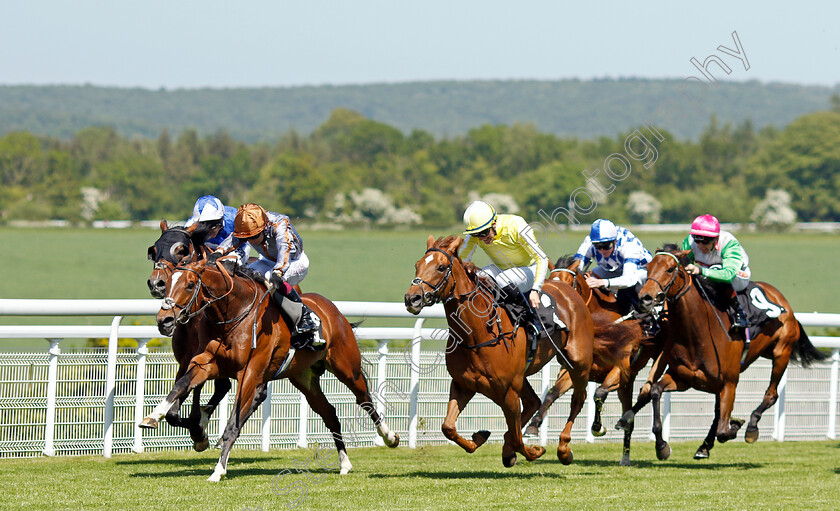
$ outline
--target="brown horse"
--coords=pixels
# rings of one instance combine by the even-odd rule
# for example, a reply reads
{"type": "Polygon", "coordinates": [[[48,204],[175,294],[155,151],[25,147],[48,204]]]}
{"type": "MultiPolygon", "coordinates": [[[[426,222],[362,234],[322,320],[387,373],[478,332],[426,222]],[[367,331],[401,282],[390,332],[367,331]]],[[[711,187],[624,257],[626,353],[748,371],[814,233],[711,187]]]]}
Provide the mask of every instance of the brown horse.
{"type": "Polygon", "coordinates": [[[742,363],[743,336],[729,336],[730,319],[727,315],[701,296],[709,293],[684,269],[689,251],[678,251],[676,245],[669,245],[656,253],[648,268],[648,279],[640,293],[640,307],[645,311],[657,304],[669,302],[669,311],[663,330],[666,339],[663,348],[663,361],[668,367],[663,376],[652,387],[648,395],[640,395],[639,402],[621,418],[620,425],[628,420],[648,401],[653,400],[653,429],[658,459],[665,460],[670,454],[670,448],[663,438],[659,399],[663,391],[680,391],[693,388],[716,395],[715,418],[707,436],[694,455],[696,459],[708,458],[715,441],[724,442],[734,438],[744,421],[731,418],[739,374],[760,357],[772,359],[772,367],[770,383],[759,406],[752,412],[745,436],[746,441],[752,443],[758,439],[758,423],[764,411],[776,402],[778,384],[792,356],[805,366],[826,356],[813,346],[800,323],[795,318],[789,303],[777,289],[767,283],[757,282],[770,301],[784,307],[785,312],[764,324],[759,333],[751,342],[742,363]]]}
{"type": "MultiPolygon", "coordinates": [[[[623,413],[632,407],[632,391],[636,375],[651,358],[656,358],[661,350],[660,346],[651,340],[645,340],[638,318],[615,322],[622,317],[613,296],[591,288],[587,284],[584,274],[579,270],[580,260],[565,256],[559,258],[550,278],[570,284],[583,298],[592,316],[594,327],[593,363],[589,381],[601,383],[594,395],[595,416],[591,429],[594,436],[603,436],[606,432],[601,419],[602,407],[609,392],[617,390],[623,413]]],[[[539,409],[526,430],[526,434],[537,435],[550,406],[573,385],[567,369],[561,368],[556,382],[546,395],[539,409]]],[[[619,465],[630,466],[630,443],[633,427],[632,422],[624,431],[623,453],[619,465]]]]}
{"type": "MultiPolygon", "coordinates": [[[[175,267],[179,264],[203,258],[202,246],[192,238],[194,228],[169,227],[165,219],[160,222],[161,236],[148,250],[148,257],[154,264],[153,270],[147,282],[151,295],[156,298],[164,298],[166,285],[175,267]]],[[[231,387],[230,379],[221,377],[214,382],[214,393],[207,405],[202,407],[200,403],[201,385],[197,386],[193,391],[192,405],[189,417],[185,419],[180,416],[180,409],[186,395],[174,403],[172,407],[166,414],[166,420],[171,426],[185,428],[189,430],[196,451],[203,451],[210,445],[206,430],[206,426],[213,412],[231,387]]],[[[173,356],[179,365],[176,380],[185,374],[192,358],[205,350],[209,335],[209,326],[205,317],[196,317],[192,325],[177,324],[172,334],[172,344],[173,356]]]]}
{"type": "Polygon", "coordinates": [[[204,351],[193,358],[184,376],[177,380],[171,392],[142,423],[141,427],[154,428],[162,416],[192,390],[209,379],[237,378],[238,386],[233,412],[220,442],[221,456],[209,481],[219,481],[226,473],[229,453],[245,422],[265,398],[268,383],[273,379],[287,378],[306,398],[312,409],[320,415],[334,438],[342,475],[353,468],[347,455],[339,421],[335,409],[326,399],[320,385],[320,377],[327,369],[354,393],[357,402],[369,415],[387,446],[396,447],[400,438],[389,429],[375,410],[361,366],[361,357],[352,327],[331,301],[318,294],[308,293],[302,296],[303,301],[321,318],[321,335],[326,341],[325,349],[290,351],[290,332],[273,300],[264,298],[267,292],[265,286],[246,274],[230,275],[223,266],[199,261],[177,267],[167,283],[167,293],[157,317],[159,328],[164,335],[172,334],[177,323],[189,324],[204,314],[212,328],[204,351]]]}
{"type": "Polygon", "coordinates": [[[583,406],[592,359],[593,328],[591,317],[579,295],[568,285],[558,282],[546,282],[543,291],[551,295],[557,303],[557,314],[569,329],[550,338],[544,335],[533,354],[533,361],[528,364],[527,341],[524,329],[515,329],[508,315],[496,303],[494,292],[496,288],[493,280],[477,275],[475,265],[463,263],[457,254],[463,240],[455,235],[436,240],[429,235],[426,253],[415,265],[415,278],[405,296],[406,309],[415,315],[424,307],[442,301],[447,315],[449,334],[446,351],[446,366],[452,378],[447,414],[441,429],[446,437],[470,453],[487,441],[490,433],[486,430],[473,433],[471,441],[461,437],[455,427],[458,416],[477,392],[485,395],[502,408],[508,427],[502,452],[503,464],[508,467],[515,465],[517,452],[530,461],[542,456],[546,450],[539,446],[525,446],[522,437],[522,424],[538,409],[540,401],[526,377],[537,372],[554,357],[567,359],[571,364],[569,371],[574,390],[569,418],[560,436],[557,454],[561,462],[568,464],[574,460],[569,444],[573,422],[583,406]]]}

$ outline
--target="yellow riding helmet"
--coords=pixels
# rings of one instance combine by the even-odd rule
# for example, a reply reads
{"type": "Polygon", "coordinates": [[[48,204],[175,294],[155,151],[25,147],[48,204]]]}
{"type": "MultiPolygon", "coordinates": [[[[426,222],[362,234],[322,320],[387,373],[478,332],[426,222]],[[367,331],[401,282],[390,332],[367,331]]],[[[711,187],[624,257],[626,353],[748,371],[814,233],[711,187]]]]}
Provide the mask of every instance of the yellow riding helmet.
{"type": "Polygon", "coordinates": [[[463,219],[466,229],[463,234],[471,235],[478,233],[491,227],[497,216],[494,208],[489,204],[483,201],[475,201],[469,205],[465,211],[463,219]]]}
{"type": "Polygon", "coordinates": [[[256,203],[248,203],[239,207],[234,222],[234,231],[233,235],[238,238],[249,238],[257,235],[264,230],[268,222],[268,217],[264,209],[256,203]]]}

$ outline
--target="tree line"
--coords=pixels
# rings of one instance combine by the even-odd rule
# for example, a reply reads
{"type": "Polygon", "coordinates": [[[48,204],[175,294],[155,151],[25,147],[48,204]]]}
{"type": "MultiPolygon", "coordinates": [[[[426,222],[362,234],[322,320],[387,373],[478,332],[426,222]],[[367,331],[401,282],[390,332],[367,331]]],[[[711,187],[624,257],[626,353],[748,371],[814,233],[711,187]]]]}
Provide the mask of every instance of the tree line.
{"type": "Polygon", "coordinates": [[[620,179],[595,181],[586,177],[603,168],[607,156],[628,152],[627,143],[639,130],[586,140],[555,136],[526,124],[477,126],[461,136],[439,138],[424,130],[403,131],[348,109],[334,109],[328,120],[306,136],[291,130],[274,141],[245,143],[222,131],[202,137],[193,129],[174,134],[164,129],[156,138],[124,137],[111,125],[82,128],[67,139],[40,136],[24,131],[10,132],[0,139],[0,221],[60,219],[82,224],[96,220],[185,219],[197,197],[212,193],[231,206],[253,201],[300,220],[341,225],[407,225],[448,226],[459,222],[466,203],[483,196],[504,211],[515,212],[530,219],[565,206],[584,188],[593,207],[575,221],[585,222],[602,216],[620,223],[685,223],[701,212],[713,213],[726,223],[758,221],[770,226],[793,221],[840,221],[840,101],[835,94],[830,109],[800,116],[783,129],[768,127],[757,130],[749,120],[736,125],[720,122],[713,116],[697,140],[679,140],[665,129],[646,127],[645,148],[637,144],[632,151],[649,150],[648,158],[624,159],[630,163],[620,179]]]}

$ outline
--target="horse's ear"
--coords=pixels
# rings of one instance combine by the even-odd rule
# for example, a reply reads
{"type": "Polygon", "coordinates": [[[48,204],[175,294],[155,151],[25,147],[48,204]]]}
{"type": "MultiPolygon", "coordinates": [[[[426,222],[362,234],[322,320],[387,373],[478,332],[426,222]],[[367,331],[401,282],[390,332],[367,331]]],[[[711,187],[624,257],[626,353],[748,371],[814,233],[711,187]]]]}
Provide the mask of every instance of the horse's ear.
{"type": "Polygon", "coordinates": [[[162,219],[160,223],[160,228],[162,232],[168,230],[168,225],[165,219],[162,219]]]}
{"type": "Polygon", "coordinates": [[[191,234],[196,230],[198,226],[198,222],[197,222],[185,228],[185,231],[190,234],[191,234]]]}
{"type": "Polygon", "coordinates": [[[580,266],[582,259],[577,259],[567,267],[571,270],[573,271],[577,271],[580,266]]]}
{"type": "Polygon", "coordinates": [[[433,246],[435,242],[435,238],[431,235],[430,234],[427,240],[427,249],[432,247],[433,246]]]}
{"type": "Polygon", "coordinates": [[[454,238],[447,248],[449,252],[453,254],[457,254],[460,247],[463,241],[463,239],[459,236],[454,238]]]}
{"type": "Polygon", "coordinates": [[[675,252],[674,255],[681,259],[685,257],[691,252],[690,248],[689,250],[684,250],[675,252]]]}

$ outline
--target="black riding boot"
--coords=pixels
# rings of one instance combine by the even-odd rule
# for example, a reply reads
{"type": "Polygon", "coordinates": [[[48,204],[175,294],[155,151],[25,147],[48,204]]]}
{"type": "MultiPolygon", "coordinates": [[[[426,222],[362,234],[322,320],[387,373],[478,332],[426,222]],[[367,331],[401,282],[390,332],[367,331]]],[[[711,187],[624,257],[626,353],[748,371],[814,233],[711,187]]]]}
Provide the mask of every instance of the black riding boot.
{"type": "Polygon", "coordinates": [[[540,337],[542,329],[536,314],[528,299],[515,285],[510,284],[501,288],[501,298],[504,303],[513,307],[507,307],[509,312],[513,312],[513,320],[520,318],[526,331],[529,342],[533,343],[540,337]]]}
{"type": "Polygon", "coordinates": [[[293,287],[290,292],[285,296],[276,291],[272,296],[280,308],[283,315],[290,327],[293,346],[297,349],[308,347],[317,347],[323,343],[317,334],[319,324],[313,318],[311,310],[304,304],[293,287]]]}
{"type": "Polygon", "coordinates": [[[749,326],[746,315],[737,298],[737,294],[734,292],[730,300],[728,312],[731,320],[730,334],[734,334],[743,332],[743,330],[749,326]]]}

